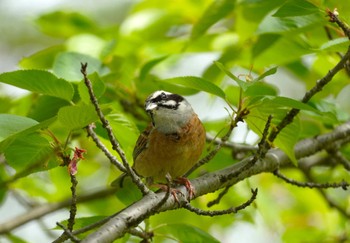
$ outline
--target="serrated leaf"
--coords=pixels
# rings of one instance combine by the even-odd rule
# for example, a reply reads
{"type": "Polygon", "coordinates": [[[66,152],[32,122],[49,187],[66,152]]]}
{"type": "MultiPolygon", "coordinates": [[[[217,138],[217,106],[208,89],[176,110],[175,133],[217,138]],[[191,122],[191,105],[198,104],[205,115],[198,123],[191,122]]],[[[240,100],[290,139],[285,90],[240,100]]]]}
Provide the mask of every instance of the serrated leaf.
{"type": "Polygon", "coordinates": [[[222,64],[218,62],[215,62],[215,63],[219,68],[221,70],[229,77],[237,83],[239,87],[241,87],[243,91],[246,91],[247,89],[250,85],[250,84],[244,81],[239,79],[238,77],[233,74],[222,64]]]}
{"type": "Polygon", "coordinates": [[[320,10],[314,5],[308,1],[304,0],[289,0],[278,9],[272,16],[277,17],[285,17],[298,16],[307,15],[319,12],[320,10]]]}
{"type": "Polygon", "coordinates": [[[88,65],[87,71],[88,75],[89,75],[95,72],[99,73],[102,72],[102,62],[97,59],[93,57],[84,54],[72,52],[65,52],[59,54],[56,58],[53,65],[53,72],[58,76],[67,80],[72,81],[79,81],[83,79],[83,76],[81,72],[81,63],[87,63],[88,65]]]}
{"type": "Polygon", "coordinates": [[[69,105],[69,102],[65,100],[58,98],[50,96],[43,95],[39,97],[38,98],[30,111],[29,110],[28,117],[29,117],[36,120],[40,122],[51,118],[57,116],[58,111],[61,107],[69,105]]]}
{"type": "Polygon", "coordinates": [[[15,115],[7,114],[0,114],[0,142],[1,142],[10,137],[35,125],[39,124],[39,122],[29,118],[15,115]]]}
{"type": "Polygon", "coordinates": [[[164,234],[168,233],[172,235],[176,238],[178,242],[201,242],[212,243],[216,243],[220,242],[211,235],[199,228],[191,225],[177,223],[179,224],[167,224],[161,227],[159,227],[157,231],[159,230],[164,234]]]}
{"type": "Polygon", "coordinates": [[[26,90],[60,98],[70,101],[72,99],[74,92],[73,86],[70,83],[63,79],[58,78],[50,72],[42,70],[20,70],[16,71],[10,72],[0,74],[0,82],[12,85],[26,90]]]}
{"type": "MultiPolygon", "coordinates": [[[[23,117],[5,114],[0,114],[0,133],[5,130],[6,132],[10,132],[5,138],[0,141],[0,152],[2,152],[10,145],[12,141],[18,137],[27,135],[42,129],[46,128],[56,120],[56,117],[51,118],[47,120],[43,121],[39,123],[32,123],[36,125],[31,125],[29,124],[24,127],[20,127],[23,126],[22,119],[23,117]],[[2,126],[4,120],[2,115],[14,116],[16,118],[12,118],[7,121],[7,123],[11,122],[11,124],[5,124],[5,126],[2,126]]],[[[25,117],[24,117],[26,119],[30,119],[25,117]]]]}
{"type": "Polygon", "coordinates": [[[85,104],[79,104],[81,105],[73,106],[69,106],[63,107],[59,110],[58,115],[58,120],[61,124],[63,126],[71,130],[80,129],[86,126],[91,123],[95,122],[98,119],[94,106],[90,104],[89,105],[85,104]]]}
{"type": "MultiPolygon", "coordinates": [[[[102,81],[100,77],[97,73],[94,73],[88,76],[88,77],[92,84],[93,89],[95,97],[98,98],[102,96],[102,95],[105,91],[105,85],[103,81],[102,81]]],[[[87,88],[84,81],[80,81],[78,85],[78,89],[80,97],[81,98],[83,102],[88,103],[86,104],[91,103],[90,96],[87,88]]]]}
{"type": "Polygon", "coordinates": [[[178,77],[161,80],[158,81],[160,82],[169,83],[171,84],[189,88],[194,89],[200,91],[204,91],[222,98],[225,99],[225,94],[222,89],[217,86],[211,82],[199,77],[189,76],[185,76],[183,77],[178,77]]]}
{"type": "Polygon", "coordinates": [[[232,0],[217,0],[212,2],[205,11],[199,20],[194,26],[192,30],[191,36],[191,40],[194,40],[200,37],[214,24],[225,17],[234,10],[235,4],[236,1],[232,0]]]}
{"type": "Polygon", "coordinates": [[[22,171],[26,170],[25,173],[22,172],[23,176],[27,175],[34,172],[44,170],[49,168],[46,166],[46,162],[53,154],[52,148],[48,140],[35,133],[24,136],[19,137],[8,146],[4,152],[6,160],[10,166],[14,168],[18,172],[22,171]]]}

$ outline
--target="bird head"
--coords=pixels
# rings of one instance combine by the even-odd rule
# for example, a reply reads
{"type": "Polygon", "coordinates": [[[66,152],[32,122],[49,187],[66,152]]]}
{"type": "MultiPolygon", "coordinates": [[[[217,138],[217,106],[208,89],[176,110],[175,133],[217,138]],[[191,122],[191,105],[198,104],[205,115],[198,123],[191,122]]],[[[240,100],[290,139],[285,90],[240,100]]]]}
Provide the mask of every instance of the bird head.
{"type": "Polygon", "coordinates": [[[181,95],[175,94],[161,90],[159,90],[151,94],[146,100],[145,104],[145,108],[146,112],[150,114],[152,120],[153,126],[162,132],[167,133],[175,133],[188,122],[195,113],[192,108],[188,101],[183,97],[181,95]]]}

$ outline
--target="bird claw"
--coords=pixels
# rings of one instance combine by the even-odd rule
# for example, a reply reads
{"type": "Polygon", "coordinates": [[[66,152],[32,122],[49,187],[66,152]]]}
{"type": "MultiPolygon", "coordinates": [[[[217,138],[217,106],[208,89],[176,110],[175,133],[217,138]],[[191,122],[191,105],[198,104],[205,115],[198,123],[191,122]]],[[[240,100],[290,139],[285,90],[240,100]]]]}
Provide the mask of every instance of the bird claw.
{"type": "Polygon", "coordinates": [[[187,178],[183,177],[178,177],[180,178],[177,178],[173,181],[179,184],[184,185],[187,190],[189,194],[189,200],[193,199],[195,197],[195,193],[194,188],[191,183],[187,178]]]}
{"type": "Polygon", "coordinates": [[[169,187],[168,185],[162,184],[155,184],[152,186],[155,186],[162,190],[163,191],[167,192],[168,190],[173,197],[177,204],[180,205],[180,202],[177,196],[177,194],[181,194],[183,197],[184,195],[180,190],[173,188],[169,187]]]}

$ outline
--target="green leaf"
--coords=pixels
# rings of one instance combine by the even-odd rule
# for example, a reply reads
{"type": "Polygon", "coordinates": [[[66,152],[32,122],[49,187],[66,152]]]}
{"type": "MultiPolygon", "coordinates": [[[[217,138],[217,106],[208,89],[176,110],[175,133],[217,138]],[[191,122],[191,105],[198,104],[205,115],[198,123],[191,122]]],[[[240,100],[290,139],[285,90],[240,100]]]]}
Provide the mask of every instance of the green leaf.
{"type": "Polygon", "coordinates": [[[214,24],[225,17],[234,10],[236,0],[217,0],[212,2],[205,11],[201,17],[198,21],[193,27],[191,35],[191,40],[194,40],[200,37],[214,24]]]}
{"type": "Polygon", "coordinates": [[[73,86],[68,82],[63,79],[58,78],[50,72],[41,70],[19,70],[0,74],[0,82],[12,85],[20,88],[39,93],[60,98],[70,101],[72,99],[74,92],[73,86]]]}
{"type": "Polygon", "coordinates": [[[126,205],[130,205],[135,202],[141,199],[142,198],[142,194],[136,185],[132,181],[130,177],[131,176],[126,176],[122,175],[112,182],[111,185],[112,187],[116,188],[115,196],[116,196],[119,201],[126,205]]]}
{"type": "Polygon", "coordinates": [[[257,34],[278,33],[283,34],[298,33],[303,32],[307,29],[311,29],[321,24],[325,20],[318,14],[309,14],[311,15],[298,16],[279,18],[271,16],[266,16],[260,24],[257,31],[257,34]]]}
{"type": "MultiPolygon", "coordinates": [[[[272,97],[265,96],[261,97],[251,97],[251,99],[246,99],[246,104],[249,111],[249,114],[245,120],[247,123],[250,129],[252,129],[256,134],[261,135],[265,127],[266,122],[269,115],[273,116],[272,122],[273,126],[277,126],[285,116],[290,109],[294,108],[307,111],[311,111],[315,113],[319,113],[317,110],[310,106],[299,101],[284,97],[272,97]]],[[[298,140],[301,129],[300,124],[298,116],[294,121],[283,129],[279,134],[273,144],[283,150],[295,165],[297,165],[297,161],[294,154],[294,146],[298,140]]]]}
{"type": "Polygon", "coordinates": [[[10,137],[35,125],[39,124],[38,122],[32,119],[25,117],[15,115],[7,114],[0,114],[0,142],[1,142],[10,137]]]}
{"type": "MultiPolygon", "coordinates": [[[[95,97],[97,97],[98,98],[102,96],[105,91],[105,85],[103,81],[102,81],[97,73],[94,73],[88,76],[88,77],[92,84],[95,97]]],[[[88,103],[86,104],[91,103],[90,96],[87,88],[84,81],[80,81],[82,82],[79,82],[78,87],[79,94],[83,102],[88,103]]]]}
{"type": "Polygon", "coordinates": [[[324,50],[332,52],[340,51],[342,52],[348,48],[349,44],[349,39],[346,37],[343,37],[339,38],[327,41],[327,42],[321,45],[320,50],[324,50]]]}
{"type": "Polygon", "coordinates": [[[167,55],[152,60],[148,62],[141,68],[139,78],[141,81],[145,80],[146,76],[148,75],[152,68],[164,60],[169,56],[167,55]]]}
{"type": "Polygon", "coordinates": [[[88,63],[87,72],[89,75],[95,72],[100,73],[102,72],[102,63],[97,59],[90,56],[78,53],[72,52],[65,52],[59,54],[56,58],[53,65],[53,72],[58,76],[67,80],[72,81],[79,81],[83,79],[83,76],[81,72],[81,63],[88,63]]]}
{"type": "Polygon", "coordinates": [[[94,106],[91,104],[85,104],[83,103],[76,106],[69,106],[63,107],[59,110],[58,115],[58,120],[61,124],[63,126],[71,130],[80,129],[94,122],[98,119],[94,106]]]}
{"type": "Polygon", "coordinates": [[[278,17],[284,17],[299,16],[313,14],[321,11],[317,8],[317,7],[308,1],[304,0],[289,0],[278,9],[275,14],[271,16],[278,17]]]}
{"type": "Polygon", "coordinates": [[[277,67],[274,67],[268,70],[252,81],[252,82],[256,82],[261,80],[268,76],[275,74],[277,71],[277,67]]]}
{"type": "Polygon", "coordinates": [[[54,154],[51,146],[48,140],[39,135],[34,133],[26,136],[21,136],[16,139],[8,146],[4,152],[6,160],[12,168],[13,167],[17,172],[24,171],[24,173],[20,174],[24,176],[34,172],[49,169],[46,163],[50,157],[54,154]]]}
{"type": "Polygon", "coordinates": [[[300,101],[292,99],[287,97],[275,96],[258,96],[256,97],[255,97],[249,101],[247,99],[248,106],[263,105],[267,107],[282,108],[293,108],[301,110],[314,112],[316,114],[321,114],[318,110],[311,106],[300,101]]]}
{"type": "MultiPolygon", "coordinates": [[[[254,96],[276,96],[278,93],[278,89],[273,85],[263,82],[257,82],[253,85],[249,86],[245,92],[244,91],[244,95],[245,97],[254,96]]],[[[238,93],[235,93],[237,94],[233,97],[239,97],[238,93]]]]}
{"type": "Polygon", "coordinates": [[[50,96],[43,95],[39,97],[38,98],[29,112],[27,116],[38,121],[43,121],[51,118],[57,116],[58,111],[61,107],[66,106],[70,104],[68,101],[58,98],[50,96]]]}
{"type": "Polygon", "coordinates": [[[55,58],[58,53],[64,51],[65,47],[62,45],[55,45],[57,46],[52,46],[40,51],[33,54],[27,57],[22,58],[22,59],[19,63],[19,64],[22,68],[29,69],[45,69],[47,70],[52,68],[53,64],[55,58]]]}
{"type": "Polygon", "coordinates": [[[12,115],[6,114],[0,114],[0,138],[1,136],[1,132],[3,135],[3,131],[8,132],[10,132],[10,134],[6,134],[6,136],[0,139],[0,152],[2,152],[10,145],[12,141],[18,137],[26,136],[27,135],[42,129],[46,128],[56,120],[56,117],[54,117],[38,123],[35,121],[29,118],[12,115]],[[28,124],[24,126],[26,127],[20,127],[27,123],[28,122],[28,124]],[[10,116],[10,119],[6,118],[6,116],[10,116]],[[36,125],[30,125],[34,123],[36,125]],[[3,121],[7,120],[6,123],[3,121]],[[26,120],[27,118],[28,120],[27,122],[26,120]],[[34,121],[33,123],[30,121],[34,121]]]}
{"type": "Polygon", "coordinates": [[[83,15],[79,13],[62,11],[56,11],[51,13],[40,16],[36,21],[40,28],[42,32],[55,37],[69,37],[79,33],[90,33],[94,31],[96,27],[94,21],[83,15]]]}
{"type": "Polygon", "coordinates": [[[202,78],[191,76],[186,76],[182,77],[178,77],[161,80],[158,81],[161,82],[173,84],[181,87],[185,87],[193,89],[200,91],[204,91],[222,98],[225,99],[225,94],[222,89],[217,86],[211,82],[206,80],[202,78]]]}
{"type": "Polygon", "coordinates": [[[240,87],[241,87],[243,91],[246,91],[247,89],[250,85],[250,84],[244,81],[239,79],[238,77],[233,74],[222,64],[218,62],[215,62],[215,63],[219,68],[221,70],[229,77],[236,82],[239,86],[240,87]]]}
{"type": "Polygon", "coordinates": [[[281,36],[282,35],[276,34],[262,34],[261,36],[260,34],[257,40],[252,49],[252,57],[255,58],[256,58],[262,53],[269,49],[281,36]]]}
{"type": "Polygon", "coordinates": [[[218,243],[219,241],[212,236],[206,232],[197,227],[190,225],[177,223],[179,224],[167,224],[163,226],[158,228],[157,231],[162,231],[160,232],[164,234],[169,233],[174,236],[177,240],[179,242],[199,242],[214,243],[218,243]]]}

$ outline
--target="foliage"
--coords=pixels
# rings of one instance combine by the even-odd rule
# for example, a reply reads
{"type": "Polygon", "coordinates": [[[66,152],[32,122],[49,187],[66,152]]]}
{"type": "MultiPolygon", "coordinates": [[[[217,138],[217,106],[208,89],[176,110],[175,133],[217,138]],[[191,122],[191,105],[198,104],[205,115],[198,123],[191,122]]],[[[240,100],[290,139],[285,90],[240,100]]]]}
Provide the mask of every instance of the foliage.
{"type": "MultiPolygon", "coordinates": [[[[209,109],[215,101],[224,101],[214,108],[223,111],[224,116],[206,115],[209,111],[198,111],[209,135],[221,137],[230,125],[232,115],[239,116],[248,128],[242,132],[235,127],[229,141],[240,140],[249,152],[236,150],[223,146],[211,161],[193,173],[191,178],[227,167],[254,153],[257,144],[263,136],[269,116],[273,116],[269,130],[275,130],[291,109],[300,111],[296,118],[279,133],[269,146],[282,149],[292,162],[282,168],[286,175],[299,181],[332,182],[345,180],[349,183],[349,173],[334,154],[339,154],[348,164],[350,159],[350,147],[337,145],[315,155],[315,165],[296,158],[293,146],[301,140],[330,132],[350,119],[349,94],[349,68],[338,73],[324,89],[307,102],[300,101],[306,91],[310,89],[334,67],[347,50],[349,40],[335,23],[329,22],[326,10],[337,8],[342,21],[349,22],[350,9],[348,3],[336,1],[276,0],[271,1],[233,0],[167,1],[152,0],[134,3],[129,9],[116,9],[116,13],[124,17],[121,21],[104,24],[84,13],[59,10],[40,15],[34,23],[42,32],[59,40],[59,44],[54,44],[19,61],[20,69],[0,74],[0,82],[31,91],[22,97],[14,98],[8,93],[1,91],[0,142],[0,204],[14,191],[34,205],[65,201],[71,197],[69,171],[65,168],[71,157],[76,156],[76,147],[86,150],[85,159],[79,162],[77,176],[77,196],[110,189],[111,182],[121,174],[87,135],[85,127],[94,122],[96,134],[111,152],[112,146],[92,103],[81,72],[81,63],[88,63],[88,76],[103,113],[109,121],[115,135],[130,164],[135,141],[149,121],[143,109],[143,101],[154,90],[162,89],[188,96],[193,95],[209,109]],[[258,136],[244,136],[244,132],[258,136]]],[[[211,218],[200,216],[185,210],[168,211],[153,216],[142,226],[146,232],[154,232],[154,242],[161,242],[168,238],[183,242],[221,241],[220,232],[226,232],[240,223],[258,225],[261,217],[267,232],[272,232],[282,242],[333,242],[350,240],[349,208],[350,192],[340,189],[305,189],[286,184],[271,174],[261,173],[235,185],[214,209],[222,209],[242,204],[250,195],[250,188],[258,188],[259,192],[253,206],[232,215],[217,216],[211,218]]],[[[121,210],[140,196],[135,186],[131,192],[106,193],[103,197],[78,203],[78,215],[74,229],[89,225],[121,210]]],[[[205,195],[190,203],[204,209],[207,203],[217,198],[220,191],[205,195]]],[[[10,242],[25,242],[21,236],[3,228],[0,223],[0,230],[10,242]]],[[[125,234],[124,241],[140,240],[131,234],[125,234]]],[[[213,143],[208,143],[204,156],[214,147],[213,143]]],[[[54,228],[56,222],[47,227],[54,228]]]]}

